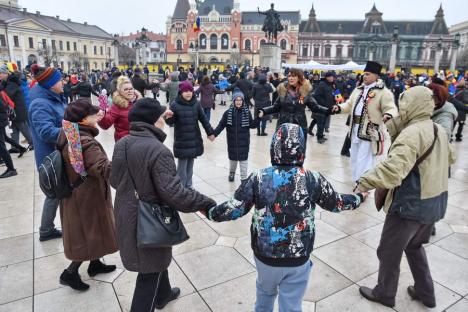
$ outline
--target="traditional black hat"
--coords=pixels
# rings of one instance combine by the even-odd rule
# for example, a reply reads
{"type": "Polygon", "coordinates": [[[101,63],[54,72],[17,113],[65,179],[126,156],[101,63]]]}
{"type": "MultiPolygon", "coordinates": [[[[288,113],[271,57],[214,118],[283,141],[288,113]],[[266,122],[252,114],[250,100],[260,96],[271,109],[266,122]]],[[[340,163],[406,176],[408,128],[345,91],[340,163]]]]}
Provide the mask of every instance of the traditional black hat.
{"type": "Polygon", "coordinates": [[[376,62],[372,61],[367,61],[366,66],[364,70],[364,72],[369,72],[373,73],[377,75],[381,75],[382,65],[376,62]]]}

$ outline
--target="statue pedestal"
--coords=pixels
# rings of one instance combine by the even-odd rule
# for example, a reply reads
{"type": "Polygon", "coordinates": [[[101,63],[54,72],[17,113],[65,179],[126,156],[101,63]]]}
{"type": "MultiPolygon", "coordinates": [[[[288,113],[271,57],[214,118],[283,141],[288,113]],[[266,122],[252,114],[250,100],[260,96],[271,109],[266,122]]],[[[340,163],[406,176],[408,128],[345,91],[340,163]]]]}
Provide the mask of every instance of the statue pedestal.
{"type": "Polygon", "coordinates": [[[272,43],[267,43],[269,44],[264,44],[260,46],[260,66],[269,68],[271,72],[278,72],[278,74],[281,70],[281,48],[276,45],[272,43]]]}

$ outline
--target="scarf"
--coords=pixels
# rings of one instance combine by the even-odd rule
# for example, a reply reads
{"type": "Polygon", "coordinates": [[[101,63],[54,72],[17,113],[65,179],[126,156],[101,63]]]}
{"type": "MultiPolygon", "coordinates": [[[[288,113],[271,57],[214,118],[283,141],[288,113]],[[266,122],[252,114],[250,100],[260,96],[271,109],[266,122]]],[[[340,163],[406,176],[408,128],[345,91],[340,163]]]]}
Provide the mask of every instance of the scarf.
{"type": "MultiPolygon", "coordinates": [[[[250,112],[247,106],[245,105],[244,104],[242,108],[241,127],[249,127],[250,125],[250,112]]],[[[233,115],[236,109],[238,109],[232,103],[228,111],[227,120],[227,125],[232,126],[233,124],[233,115]]]]}
{"type": "Polygon", "coordinates": [[[82,176],[86,176],[87,173],[84,167],[83,155],[78,123],[74,123],[69,121],[63,120],[62,123],[63,128],[68,144],[68,151],[70,163],[72,167],[76,173],[82,176]]]}

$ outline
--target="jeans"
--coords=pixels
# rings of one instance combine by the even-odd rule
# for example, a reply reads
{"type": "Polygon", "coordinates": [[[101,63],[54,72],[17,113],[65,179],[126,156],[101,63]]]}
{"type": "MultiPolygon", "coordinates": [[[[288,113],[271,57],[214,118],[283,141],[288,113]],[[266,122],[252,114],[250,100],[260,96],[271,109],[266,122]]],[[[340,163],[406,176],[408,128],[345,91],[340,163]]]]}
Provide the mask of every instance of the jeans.
{"type": "Polygon", "coordinates": [[[317,115],[315,119],[317,124],[317,139],[320,139],[324,137],[324,133],[326,121],[326,116],[322,115],[317,115]]]}
{"type": "Polygon", "coordinates": [[[256,284],[256,295],[255,312],[273,312],[274,303],[279,291],[279,312],[298,312],[302,311],[302,300],[306,290],[312,265],[311,260],[302,265],[297,267],[275,267],[267,265],[262,262],[255,257],[255,261],[258,274],[256,284]]]}
{"type": "Polygon", "coordinates": [[[7,170],[15,170],[11,156],[9,153],[5,143],[6,134],[5,129],[5,127],[0,126],[0,157],[4,162],[7,168],[7,170]]]}
{"type": "Polygon", "coordinates": [[[248,175],[247,176],[248,168],[248,160],[243,161],[238,161],[230,160],[230,172],[234,172],[235,174],[237,167],[237,163],[239,162],[240,166],[240,172],[241,180],[243,180],[247,179],[248,175]]]}
{"type": "Polygon", "coordinates": [[[156,304],[165,301],[171,294],[171,286],[170,284],[167,270],[162,272],[148,273],[147,274],[139,273],[137,277],[131,308],[131,312],[152,312],[156,309],[156,304]]]}
{"type": "Polygon", "coordinates": [[[47,235],[52,232],[55,228],[54,220],[55,220],[57,209],[59,206],[60,200],[56,199],[53,199],[46,197],[44,201],[42,215],[41,220],[41,224],[39,230],[41,236],[47,235]]]}
{"type": "Polygon", "coordinates": [[[210,121],[211,113],[211,108],[203,108],[204,113],[208,121],[210,121]]]}
{"type": "Polygon", "coordinates": [[[30,130],[28,125],[26,121],[23,122],[15,123],[12,123],[12,133],[11,137],[15,142],[19,144],[19,139],[20,131],[27,141],[29,145],[33,145],[33,142],[30,130]]]}
{"type": "Polygon", "coordinates": [[[194,158],[178,158],[177,172],[181,180],[182,185],[187,188],[191,187],[192,185],[193,168],[194,164],[194,158]]]}

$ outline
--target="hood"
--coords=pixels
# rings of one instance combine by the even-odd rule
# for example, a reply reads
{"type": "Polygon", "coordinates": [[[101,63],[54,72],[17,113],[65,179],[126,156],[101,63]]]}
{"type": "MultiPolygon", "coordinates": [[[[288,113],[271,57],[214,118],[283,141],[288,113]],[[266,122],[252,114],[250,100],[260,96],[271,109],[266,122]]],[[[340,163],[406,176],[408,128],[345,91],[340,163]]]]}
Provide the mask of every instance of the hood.
{"type": "Polygon", "coordinates": [[[451,102],[446,101],[439,109],[435,109],[433,113],[433,116],[436,116],[443,113],[447,113],[452,115],[454,120],[457,118],[458,114],[458,112],[455,107],[451,102]]]}
{"type": "Polygon", "coordinates": [[[299,166],[303,165],[305,154],[305,138],[302,129],[297,125],[289,123],[283,123],[277,130],[273,136],[270,151],[271,161],[272,165],[299,166]]]}
{"type": "Polygon", "coordinates": [[[401,94],[399,102],[399,116],[393,118],[386,123],[389,133],[393,140],[401,131],[409,125],[418,122],[431,119],[432,114],[434,110],[435,105],[432,92],[429,88],[421,86],[417,86],[412,88],[411,88],[401,94]]]}
{"type": "Polygon", "coordinates": [[[177,72],[173,72],[175,73],[172,73],[170,77],[171,77],[171,81],[179,81],[178,73],[177,72]]]}
{"type": "Polygon", "coordinates": [[[261,84],[266,84],[267,80],[267,78],[265,74],[260,74],[258,78],[258,82],[261,84]]]}

